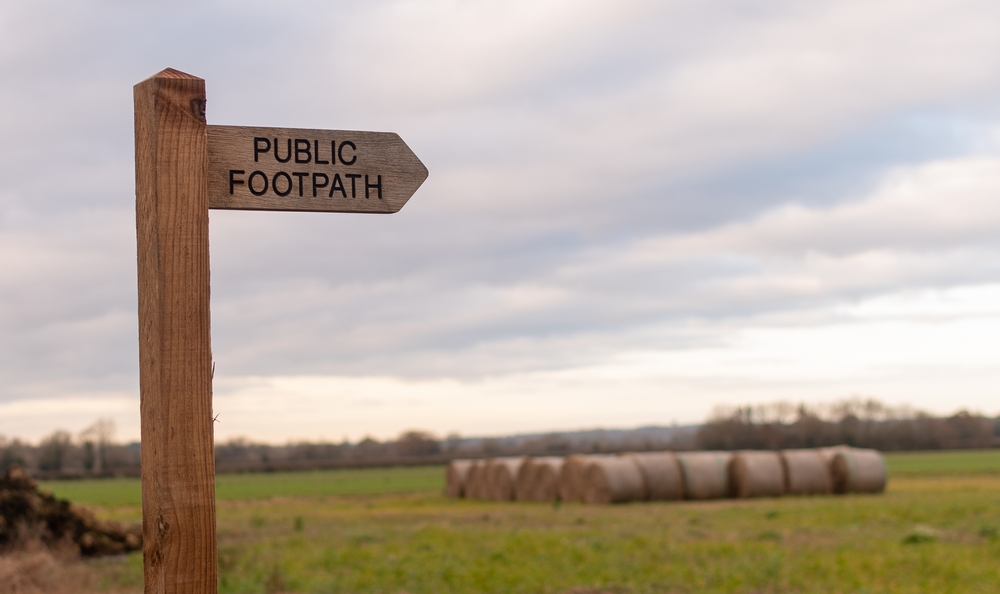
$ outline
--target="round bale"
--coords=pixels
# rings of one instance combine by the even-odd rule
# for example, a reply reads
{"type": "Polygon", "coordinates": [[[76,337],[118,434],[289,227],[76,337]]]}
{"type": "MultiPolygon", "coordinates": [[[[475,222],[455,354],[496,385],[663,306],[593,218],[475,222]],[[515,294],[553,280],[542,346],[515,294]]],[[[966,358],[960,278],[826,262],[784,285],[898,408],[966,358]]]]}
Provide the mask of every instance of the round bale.
{"type": "Polygon", "coordinates": [[[480,500],[485,498],[484,493],[485,471],[486,461],[482,460],[475,460],[470,466],[466,475],[464,490],[466,498],[480,500]]]}
{"type": "Polygon", "coordinates": [[[628,454],[638,466],[644,479],[646,500],[678,500],[683,498],[683,483],[681,469],[676,456],[673,452],[644,452],[628,454]]]}
{"type": "Polygon", "coordinates": [[[461,498],[465,496],[465,484],[467,475],[469,470],[473,464],[472,460],[459,459],[450,461],[447,467],[446,474],[446,486],[445,491],[447,496],[453,498],[461,498]]]}
{"type": "Polygon", "coordinates": [[[781,450],[780,454],[785,476],[785,493],[791,495],[803,495],[828,494],[832,492],[832,484],[829,465],[820,452],[814,449],[781,450]]]}
{"type": "Polygon", "coordinates": [[[729,465],[729,471],[732,490],[736,497],[743,498],[769,496],[781,496],[785,489],[785,477],[780,455],[776,452],[770,451],[741,451],[734,454],[729,465]]]}
{"type": "Polygon", "coordinates": [[[564,458],[558,457],[539,458],[536,462],[536,468],[534,476],[533,495],[535,501],[544,502],[553,502],[558,500],[559,496],[559,478],[561,469],[564,462],[564,458]]]}
{"type": "Polygon", "coordinates": [[[515,481],[514,496],[516,501],[530,501],[536,467],[534,458],[528,457],[524,461],[519,469],[515,481]]]}
{"type": "Polygon", "coordinates": [[[727,497],[730,493],[730,487],[728,465],[733,455],[728,452],[709,451],[705,452],[684,452],[676,454],[683,476],[685,499],[710,499],[727,497]]]}
{"type": "Polygon", "coordinates": [[[563,462],[563,458],[557,457],[541,457],[527,460],[519,472],[516,493],[517,500],[522,501],[553,502],[559,498],[559,475],[563,462]]]}
{"type": "Polygon", "coordinates": [[[582,496],[584,502],[590,504],[601,504],[620,503],[643,500],[645,493],[645,487],[641,470],[632,458],[628,456],[602,456],[590,458],[585,467],[583,475],[582,496]]]}
{"type": "Polygon", "coordinates": [[[839,451],[833,458],[832,469],[833,488],[835,493],[880,493],[885,490],[887,479],[887,472],[884,459],[880,452],[872,449],[864,449],[850,448],[839,451]]]}
{"type": "Polygon", "coordinates": [[[851,447],[846,445],[838,445],[829,447],[817,448],[816,451],[821,455],[828,467],[832,464],[835,456],[842,451],[851,449],[851,447]]]}
{"type": "Polygon", "coordinates": [[[505,457],[490,460],[486,468],[486,494],[484,498],[495,501],[510,501],[514,499],[514,490],[518,471],[524,461],[524,457],[505,457]]]}
{"type": "Polygon", "coordinates": [[[599,457],[609,457],[607,456],[581,455],[572,455],[565,458],[559,473],[558,487],[559,497],[563,502],[583,502],[583,488],[585,467],[589,460],[599,457]]]}

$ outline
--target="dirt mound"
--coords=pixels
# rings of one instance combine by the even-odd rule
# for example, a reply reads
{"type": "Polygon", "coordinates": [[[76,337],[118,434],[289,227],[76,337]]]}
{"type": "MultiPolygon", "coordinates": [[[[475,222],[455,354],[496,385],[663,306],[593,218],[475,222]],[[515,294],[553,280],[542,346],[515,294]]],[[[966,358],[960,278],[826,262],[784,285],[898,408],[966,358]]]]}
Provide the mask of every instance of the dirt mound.
{"type": "Polygon", "coordinates": [[[142,543],[141,526],[127,529],[116,523],[98,520],[93,513],[86,509],[38,490],[37,483],[19,466],[11,466],[0,478],[0,551],[16,549],[28,542],[39,540],[50,547],[70,545],[76,547],[81,555],[90,557],[121,554],[141,549],[142,543]]]}

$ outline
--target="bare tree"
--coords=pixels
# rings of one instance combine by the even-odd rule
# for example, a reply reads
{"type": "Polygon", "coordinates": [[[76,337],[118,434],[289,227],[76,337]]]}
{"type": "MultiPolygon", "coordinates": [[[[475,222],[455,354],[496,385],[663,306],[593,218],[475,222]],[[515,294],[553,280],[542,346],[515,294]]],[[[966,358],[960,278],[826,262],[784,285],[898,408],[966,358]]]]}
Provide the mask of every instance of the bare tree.
{"type": "Polygon", "coordinates": [[[107,450],[116,430],[114,421],[103,417],[82,431],[79,436],[80,441],[83,445],[84,453],[84,465],[86,469],[94,473],[102,473],[107,467],[107,450]]]}

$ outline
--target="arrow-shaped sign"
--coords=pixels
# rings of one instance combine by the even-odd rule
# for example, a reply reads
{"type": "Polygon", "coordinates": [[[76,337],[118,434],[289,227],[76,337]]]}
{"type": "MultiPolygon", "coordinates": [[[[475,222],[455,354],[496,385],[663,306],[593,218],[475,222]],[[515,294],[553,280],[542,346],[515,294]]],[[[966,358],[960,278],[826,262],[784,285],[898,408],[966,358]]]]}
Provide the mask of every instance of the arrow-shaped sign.
{"type": "Polygon", "coordinates": [[[209,207],[215,209],[312,211],[359,213],[393,213],[399,211],[427,177],[427,169],[396,133],[220,126],[209,125],[207,129],[209,207]]]}

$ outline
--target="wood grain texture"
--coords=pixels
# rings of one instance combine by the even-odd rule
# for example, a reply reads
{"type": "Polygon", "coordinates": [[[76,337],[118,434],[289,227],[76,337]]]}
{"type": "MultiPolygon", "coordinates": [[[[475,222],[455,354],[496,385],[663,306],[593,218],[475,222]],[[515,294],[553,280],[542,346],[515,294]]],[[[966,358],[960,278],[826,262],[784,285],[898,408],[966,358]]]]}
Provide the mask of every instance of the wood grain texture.
{"type": "Polygon", "coordinates": [[[136,210],[137,217],[142,490],[145,593],[217,593],[217,574],[212,404],[212,359],[210,343],[207,166],[204,80],[173,70],[165,70],[135,86],[136,210]]]}
{"type": "Polygon", "coordinates": [[[393,213],[399,211],[428,176],[427,169],[399,136],[394,133],[252,127],[208,126],[209,186],[210,209],[311,211],[355,213],[393,213]]]}

